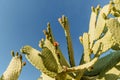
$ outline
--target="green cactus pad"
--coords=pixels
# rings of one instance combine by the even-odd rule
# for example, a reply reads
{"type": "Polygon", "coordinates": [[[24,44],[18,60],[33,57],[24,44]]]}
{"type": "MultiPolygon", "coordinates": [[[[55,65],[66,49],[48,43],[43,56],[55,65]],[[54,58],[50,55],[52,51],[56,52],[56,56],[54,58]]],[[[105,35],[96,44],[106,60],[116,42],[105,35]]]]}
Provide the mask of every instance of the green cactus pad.
{"type": "MultiPolygon", "coordinates": [[[[31,46],[25,46],[21,49],[22,53],[25,53],[26,54],[26,57],[32,65],[34,65],[38,69],[49,76],[54,78],[56,76],[57,73],[57,67],[56,66],[57,66],[56,63],[54,63],[55,61],[51,61],[51,60],[54,60],[54,58],[52,56],[49,56],[51,53],[50,51],[48,51],[48,49],[47,49],[48,53],[45,51],[43,49],[42,53],[39,51],[31,47],[31,46]],[[54,65],[56,68],[53,69],[53,68],[51,69],[52,65],[54,65]],[[50,62],[47,62],[47,61],[51,61],[51,63],[52,65],[50,65],[50,62]],[[50,58],[53,58],[53,59],[50,58]],[[54,62],[52,63],[52,62],[54,62]],[[44,52],[44,53],[43,53],[44,52]],[[48,63],[48,64],[47,63],[48,63]]],[[[46,49],[46,48],[45,48],[46,49]]]]}
{"type": "Polygon", "coordinates": [[[112,47],[113,49],[118,50],[120,49],[120,36],[118,36],[120,33],[120,24],[118,20],[116,19],[110,18],[112,19],[107,20],[106,22],[106,26],[107,26],[109,31],[110,31],[112,37],[113,43],[114,41],[114,46],[112,47]]]}
{"type": "Polygon", "coordinates": [[[58,67],[57,63],[55,59],[52,55],[52,52],[47,48],[43,48],[41,52],[42,53],[41,57],[43,61],[44,66],[49,69],[49,71],[55,72],[58,73],[58,67]]]}

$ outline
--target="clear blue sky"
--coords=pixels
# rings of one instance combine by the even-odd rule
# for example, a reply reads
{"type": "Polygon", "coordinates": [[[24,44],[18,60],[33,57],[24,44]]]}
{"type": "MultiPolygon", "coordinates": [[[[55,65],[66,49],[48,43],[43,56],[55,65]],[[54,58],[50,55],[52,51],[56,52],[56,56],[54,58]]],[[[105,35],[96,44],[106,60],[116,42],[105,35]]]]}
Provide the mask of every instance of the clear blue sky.
{"type": "MultiPolygon", "coordinates": [[[[25,45],[30,45],[35,48],[40,50],[40,48],[38,46],[39,40],[43,37],[44,37],[42,30],[47,28],[46,27],[47,22],[50,22],[52,27],[53,32],[56,39],[60,44],[62,51],[68,60],[67,53],[66,41],[64,36],[64,32],[62,28],[58,22],[57,19],[63,15],[63,14],[68,17],[70,24],[70,26],[72,38],[74,48],[75,56],[76,63],[78,64],[81,56],[82,50],[83,50],[81,45],[79,41],[79,36],[83,34],[83,32],[87,32],[88,30],[89,21],[91,10],[91,6],[95,6],[98,4],[103,5],[109,2],[109,0],[0,0],[0,76],[5,71],[11,59],[12,58],[10,54],[11,50],[17,51],[19,52],[20,48],[25,45]]],[[[40,72],[35,68],[25,59],[24,55],[23,54],[24,59],[27,63],[27,64],[23,69],[21,74],[19,80],[38,80],[36,79],[40,76],[40,72]]]]}

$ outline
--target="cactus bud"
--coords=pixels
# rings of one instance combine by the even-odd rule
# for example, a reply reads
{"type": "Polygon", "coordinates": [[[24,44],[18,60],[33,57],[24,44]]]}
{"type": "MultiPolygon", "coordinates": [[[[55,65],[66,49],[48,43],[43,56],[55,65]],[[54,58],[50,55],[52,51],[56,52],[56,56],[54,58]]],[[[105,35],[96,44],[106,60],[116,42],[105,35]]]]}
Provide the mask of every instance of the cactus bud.
{"type": "Polygon", "coordinates": [[[14,57],[15,56],[14,51],[11,51],[11,55],[14,57]]]}
{"type": "Polygon", "coordinates": [[[20,53],[16,52],[16,56],[20,55],[18,54],[20,53]]]}
{"type": "Polygon", "coordinates": [[[44,33],[47,39],[49,38],[49,32],[48,34],[47,30],[43,30],[44,33]]]}
{"type": "Polygon", "coordinates": [[[26,64],[26,62],[24,62],[23,61],[22,66],[25,66],[26,64]]]}
{"type": "Polygon", "coordinates": [[[59,46],[59,43],[58,42],[54,42],[53,44],[55,47],[59,46]]]}
{"type": "Polygon", "coordinates": [[[100,5],[97,5],[96,9],[99,10],[100,9],[100,5]]]}
{"type": "Polygon", "coordinates": [[[22,61],[22,55],[20,54],[19,56],[22,61]]]}
{"type": "Polygon", "coordinates": [[[107,17],[105,13],[103,13],[102,16],[104,19],[107,19],[107,17]]]}
{"type": "Polygon", "coordinates": [[[48,21],[47,26],[47,30],[49,34],[50,32],[50,23],[48,21]]]}
{"type": "Polygon", "coordinates": [[[95,8],[92,6],[91,8],[92,12],[95,12],[95,8]]]}
{"type": "Polygon", "coordinates": [[[58,52],[56,53],[58,58],[60,59],[60,54],[58,52]]]}
{"type": "Polygon", "coordinates": [[[82,44],[83,44],[83,37],[81,36],[80,35],[79,39],[82,44]]]}

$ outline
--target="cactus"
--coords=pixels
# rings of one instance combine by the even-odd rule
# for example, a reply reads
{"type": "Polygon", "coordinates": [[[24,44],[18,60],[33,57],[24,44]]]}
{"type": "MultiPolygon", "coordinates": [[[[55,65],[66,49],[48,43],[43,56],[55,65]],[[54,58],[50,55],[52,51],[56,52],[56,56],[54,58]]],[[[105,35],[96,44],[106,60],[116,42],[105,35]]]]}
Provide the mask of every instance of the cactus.
{"type": "Polygon", "coordinates": [[[79,37],[80,41],[83,46],[84,49],[82,58],[80,63],[81,64],[77,66],[75,65],[74,54],[74,49],[73,49],[71,37],[70,32],[70,26],[67,17],[63,16],[60,18],[58,20],[64,30],[67,43],[68,52],[69,58],[69,64],[68,62],[65,58],[62,52],[59,47],[59,43],[55,40],[54,36],[53,36],[51,28],[50,23],[47,24],[47,30],[45,30],[43,31],[45,35],[45,39],[41,39],[39,46],[39,47],[43,49],[40,51],[35,49],[28,45],[23,47],[22,46],[21,52],[26,55],[26,57],[32,65],[33,65],[39,70],[43,73],[42,74],[40,78],[37,79],[40,80],[87,80],[115,80],[119,79],[120,73],[119,67],[120,61],[120,39],[118,35],[120,34],[119,29],[120,31],[120,9],[119,11],[120,0],[112,0],[114,1],[109,1],[111,2],[103,7],[102,9],[99,4],[96,8],[92,7],[91,17],[89,27],[89,31],[82,34],[84,35],[79,37]],[[111,49],[115,51],[113,52],[112,52],[108,55],[101,58],[100,56],[109,50],[111,49]],[[94,56],[92,59],[91,54],[94,54],[94,56]]]}
{"type": "Polygon", "coordinates": [[[65,32],[66,40],[67,40],[68,48],[69,60],[72,67],[75,66],[74,55],[73,46],[72,48],[72,43],[70,35],[70,32],[69,25],[67,17],[66,18],[63,14],[62,18],[59,18],[58,20],[61,25],[63,28],[65,32]]]}
{"type": "MultiPolygon", "coordinates": [[[[42,49],[41,51],[37,50],[32,47],[28,45],[24,46],[20,51],[24,54],[29,62],[43,74],[37,79],[40,80],[115,80],[120,79],[120,36],[119,38],[120,32],[120,0],[111,0],[108,4],[102,7],[101,8],[99,4],[96,8],[92,7],[91,8],[91,15],[88,32],[83,33],[83,35],[79,37],[80,41],[84,48],[83,55],[81,59],[80,64],[76,67],[74,56],[74,50],[72,45],[72,41],[70,33],[70,27],[69,23],[68,18],[63,15],[62,17],[58,19],[59,22],[63,29],[64,30],[67,44],[69,60],[67,61],[64,56],[59,46],[59,43],[55,39],[53,35],[50,23],[47,24],[47,30],[43,31],[45,35],[45,39],[41,39],[39,43],[39,47],[42,49]],[[106,56],[100,57],[101,55],[110,50],[114,50],[107,55],[106,56]],[[91,57],[92,53],[95,56],[91,57]]],[[[12,55],[12,59],[6,70],[2,75],[0,78],[0,80],[18,80],[18,78],[21,72],[23,67],[26,63],[22,61],[22,55],[17,52],[15,56],[14,51],[12,51],[11,54],[12,55]]]]}
{"type": "Polygon", "coordinates": [[[8,66],[8,67],[1,77],[0,80],[18,80],[18,78],[21,72],[23,67],[26,63],[24,62],[22,62],[22,55],[21,54],[19,55],[17,51],[16,56],[12,50],[11,54],[13,58],[12,59],[9,65],[8,66]]]}

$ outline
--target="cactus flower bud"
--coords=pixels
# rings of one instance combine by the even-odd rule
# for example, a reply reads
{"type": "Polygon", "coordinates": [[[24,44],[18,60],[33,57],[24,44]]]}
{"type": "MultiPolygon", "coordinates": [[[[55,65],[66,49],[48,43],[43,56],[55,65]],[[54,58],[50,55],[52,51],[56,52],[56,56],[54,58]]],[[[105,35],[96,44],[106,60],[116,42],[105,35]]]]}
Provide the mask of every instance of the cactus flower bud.
{"type": "Polygon", "coordinates": [[[59,43],[58,42],[54,42],[53,44],[55,47],[59,46],[59,43]]]}

